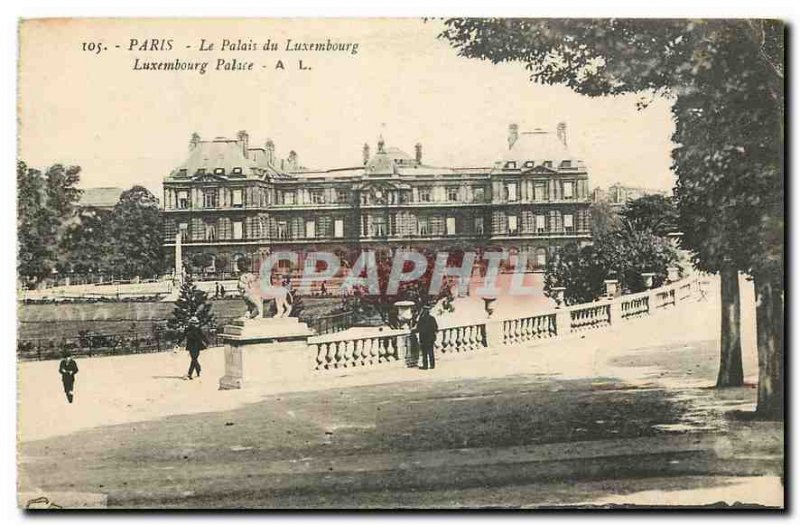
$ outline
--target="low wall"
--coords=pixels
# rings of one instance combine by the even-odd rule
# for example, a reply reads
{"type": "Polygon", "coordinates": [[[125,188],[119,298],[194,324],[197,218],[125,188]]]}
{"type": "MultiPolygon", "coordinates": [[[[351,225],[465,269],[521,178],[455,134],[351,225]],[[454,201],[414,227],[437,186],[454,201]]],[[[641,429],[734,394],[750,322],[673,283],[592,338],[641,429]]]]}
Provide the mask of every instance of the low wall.
{"type": "MultiPolygon", "coordinates": [[[[638,318],[654,315],[663,310],[677,307],[680,303],[705,295],[708,283],[703,277],[695,276],[658,288],[635,294],[520,316],[491,318],[464,323],[453,322],[440,327],[435,345],[436,358],[503,346],[528,345],[569,336],[573,334],[616,326],[638,318]]],[[[414,366],[417,362],[415,346],[409,330],[384,329],[355,336],[345,332],[308,338],[308,347],[315,357],[315,369],[321,371],[380,365],[414,366]]]]}

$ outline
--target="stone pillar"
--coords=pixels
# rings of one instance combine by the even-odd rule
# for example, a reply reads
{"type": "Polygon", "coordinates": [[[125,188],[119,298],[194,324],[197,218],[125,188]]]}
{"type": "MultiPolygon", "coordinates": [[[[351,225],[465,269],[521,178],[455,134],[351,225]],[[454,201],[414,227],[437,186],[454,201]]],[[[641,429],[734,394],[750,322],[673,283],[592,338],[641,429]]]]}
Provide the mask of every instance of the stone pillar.
{"type": "Polygon", "coordinates": [[[612,299],[618,294],[618,289],[619,281],[615,279],[611,279],[609,280],[605,280],[604,282],[606,289],[606,295],[608,299],[612,299]]]}
{"type": "Polygon", "coordinates": [[[219,390],[241,389],[244,383],[243,370],[243,347],[234,340],[226,341],[224,352],[225,354],[225,375],[219,379],[219,390]]]}
{"type": "Polygon", "coordinates": [[[487,347],[491,349],[503,346],[503,321],[499,319],[490,319],[486,321],[486,333],[487,347]]]}
{"type": "Polygon", "coordinates": [[[182,283],[183,270],[182,261],[182,240],[181,233],[177,232],[175,240],[175,279],[177,279],[179,283],[182,283]]]}
{"type": "Polygon", "coordinates": [[[570,334],[571,326],[571,314],[569,310],[559,309],[556,313],[556,335],[559,337],[563,337],[570,334]]]}

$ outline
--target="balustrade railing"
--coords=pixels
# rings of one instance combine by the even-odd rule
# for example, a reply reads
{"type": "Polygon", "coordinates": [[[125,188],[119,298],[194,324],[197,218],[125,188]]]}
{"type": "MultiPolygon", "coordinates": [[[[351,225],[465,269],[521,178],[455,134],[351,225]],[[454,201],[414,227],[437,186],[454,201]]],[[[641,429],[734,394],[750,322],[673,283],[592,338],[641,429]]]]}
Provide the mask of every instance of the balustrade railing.
{"type": "Polygon", "coordinates": [[[340,333],[329,338],[315,337],[309,339],[308,344],[315,349],[315,370],[327,370],[345,368],[351,368],[399,361],[405,354],[408,344],[408,331],[402,330],[386,330],[384,333],[356,338],[334,337],[340,333]]]}
{"type": "MultiPolygon", "coordinates": [[[[632,295],[554,310],[534,315],[489,319],[467,324],[452,324],[440,327],[435,344],[435,351],[442,356],[475,351],[483,349],[535,343],[586,331],[600,329],[650,315],[660,310],[676,306],[677,302],[696,296],[703,297],[705,293],[702,282],[693,278],[656,289],[632,295]]],[[[317,371],[391,363],[413,366],[417,359],[416,345],[412,344],[413,338],[410,331],[384,329],[368,336],[350,335],[347,331],[310,338],[308,344],[315,349],[317,371]]]]}
{"type": "Polygon", "coordinates": [[[607,326],[611,324],[611,305],[607,303],[605,304],[593,305],[581,307],[574,307],[570,309],[570,331],[574,332],[595,329],[607,326]]]}
{"type": "Polygon", "coordinates": [[[556,321],[556,313],[532,316],[516,319],[509,319],[503,320],[503,343],[507,345],[513,345],[538,340],[551,338],[557,336],[556,321]]]}
{"type": "Polygon", "coordinates": [[[636,318],[648,315],[650,313],[649,304],[649,295],[638,295],[640,296],[633,297],[620,301],[621,318],[625,320],[636,318]]]}

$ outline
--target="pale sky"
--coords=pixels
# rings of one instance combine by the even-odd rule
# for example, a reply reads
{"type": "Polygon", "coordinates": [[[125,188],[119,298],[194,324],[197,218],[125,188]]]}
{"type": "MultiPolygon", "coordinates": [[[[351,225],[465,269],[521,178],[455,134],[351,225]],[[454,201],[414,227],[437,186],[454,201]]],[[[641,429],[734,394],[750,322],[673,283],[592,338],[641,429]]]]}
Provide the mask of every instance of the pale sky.
{"type": "Polygon", "coordinates": [[[56,20],[24,23],[21,32],[19,103],[21,160],[40,168],[56,162],[83,166],[81,187],[144,185],[161,198],[161,179],[186,158],[190,134],[196,130],[205,140],[218,136],[234,137],[240,128],[249,131],[251,146],[262,145],[270,137],[283,158],[291,148],[297,151],[302,164],[312,169],[359,165],[364,141],[374,149],[381,132],[387,143],[413,154],[413,144],[422,142],[425,163],[440,166],[489,166],[505,152],[508,124],[518,122],[521,132],[539,127],[554,131],[559,120],[567,122],[569,147],[587,162],[591,187],[604,187],[614,182],[660,189],[672,188],[674,177],[669,169],[672,126],[669,101],[657,100],[644,111],[636,111],[636,96],[588,99],[565,88],[532,84],[522,63],[498,65],[458,57],[445,41],[436,39],[439,23],[408,19],[336,20],[290,19],[268,20],[56,20]],[[223,38],[277,42],[281,51],[228,52],[196,50],[201,38],[220,44],[223,38]],[[142,60],[210,61],[206,75],[188,71],[132,71],[136,57],[142,60]],[[295,41],[358,42],[358,53],[284,52],[287,37],[295,41]],[[173,38],[172,51],[127,51],[130,39],[173,38]],[[255,71],[223,72],[213,70],[218,58],[254,61],[255,71]],[[80,50],[83,42],[103,42],[109,49],[97,55],[80,50]],[[300,58],[311,70],[299,71],[297,62],[300,58]],[[286,70],[275,70],[276,61],[281,60],[286,70]]]}

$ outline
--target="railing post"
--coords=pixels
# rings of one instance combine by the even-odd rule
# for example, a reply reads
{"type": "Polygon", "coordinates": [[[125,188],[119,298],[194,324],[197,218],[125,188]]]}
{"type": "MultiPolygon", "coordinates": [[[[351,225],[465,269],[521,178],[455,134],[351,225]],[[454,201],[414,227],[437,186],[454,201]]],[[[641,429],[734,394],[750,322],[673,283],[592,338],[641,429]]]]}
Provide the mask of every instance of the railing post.
{"type": "Polygon", "coordinates": [[[613,326],[618,324],[623,320],[622,313],[622,300],[616,300],[609,303],[609,323],[613,326]]]}
{"type": "Polygon", "coordinates": [[[489,348],[498,348],[503,346],[503,326],[504,322],[500,319],[489,319],[485,322],[487,346],[489,348]]]}
{"type": "Polygon", "coordinates": [[[569,334],[571,330],[571,315],[569,310],[563,309],[559,309],[556,311],[555,318],[556,324],[555,328],[555,332],[556,337],[560,337],[565,336],[569,334]]]}

